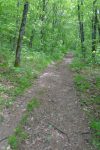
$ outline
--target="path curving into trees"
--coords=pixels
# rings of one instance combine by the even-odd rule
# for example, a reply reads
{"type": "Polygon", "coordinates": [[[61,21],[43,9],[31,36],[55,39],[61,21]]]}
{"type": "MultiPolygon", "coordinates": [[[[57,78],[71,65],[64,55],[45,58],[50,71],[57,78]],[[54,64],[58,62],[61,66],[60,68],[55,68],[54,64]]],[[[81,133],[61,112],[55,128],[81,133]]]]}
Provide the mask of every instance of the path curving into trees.
{"type": "Polygon", "coordinates": [[[27,103],[34,97],[38,99],[40,101],[40,105],[39,108],[34,109],[34,110],[31,114],[25,127],[26,132],[29,134],[29,138],[19,145],[19,150],[54,150],[93,150],[89,143],[90,141],[90,131],[86,117],[80,106],[78,98],[76,95],[76,91],[74,87],[73,80],[73,73],[69,68],[69,64],[71,63],[72,59],[72,55],[70,54],[60,62],[59,63],[50,65],[44,72],[36,81],[34,85],[28,90],[25,93],[25,94],[18,98],[14,104],[11,108],[5,111],[5,120],[0,128],[0,137],[4,138],[0,143],[0,150],[5,150],[5,148],[9,146],[7,142],[7,137],[13,134],[14,130],[25,112],[27,103]]]}

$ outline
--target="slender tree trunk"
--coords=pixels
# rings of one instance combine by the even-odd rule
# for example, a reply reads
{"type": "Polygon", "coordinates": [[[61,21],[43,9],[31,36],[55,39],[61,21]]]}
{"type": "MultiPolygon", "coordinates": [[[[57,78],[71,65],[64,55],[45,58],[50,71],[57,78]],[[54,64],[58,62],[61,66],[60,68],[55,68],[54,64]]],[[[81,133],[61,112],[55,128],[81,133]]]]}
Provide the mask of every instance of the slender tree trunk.
{"type": "Polygon", "coordinates": [[[56,5],[56,3],[54,3],[53,6],[53,15],[52,28],[54,32],[54,28],[55,30],[57,19],[56,21],[57,15],[57,10],[58,12],[56,5]]]}
{"type": "Polygon", "coordinates": [[[47,0],[42,0],[42,11],[41,20],[42,24],[41,29],[41,40],[42,50],[44,47],[44,35],[45,37],[44,33],[45,35],[44,31],[44,27],[45,15],[46,1],[47,0]]]}
{"type": "Polygon", "coordinates": [[[30,37],[29,46],[31,49],[33,47],[33,43],[34,33],[34,29],[32,29],[32,32],[30,37]]]}
{"type": "Polygon", "coordinates": [[[99,40],[99,44],[100,42],[100,23],[98,23],[98,28],[99,40]]]}
{"type": "Polygon", "coordinates": [[[21,49],[23,38],[23,37],[25,30],[26,22],[28,10],[29,3],[26,1],[24,4],[24,8],[23,12],[22,21],[20,28],[19,35],[17,43],[16,53],[15,62],[14,66],[17,67],[20,65],[20,61],[21,57],[20,59],[21,55],[21,49]]]}
{"type": "Polygon", "coordinates": [[[79,28],[80,34],[81,44],[82,52],[84,59],[86,56],[85,57],[86,53],[84,45],[85,38],[84,37],[84,29],[83,16],[83,12],[81,11],[81,7],[83,7],[83,0],[81,0],[81,5],[79,1],[79,0],[78,1],[78,14],[79,28]]]}
{"type": "Polygon", "coordinates": [[[56,2],[55,1],[52,5],[52,32],[51,36],[52,42],[52,46],[51,55],[53,53],[57,44],[58,40],[57,41],[58,33],[55,33],[55,29],[57,29],[57,27],[58,17],[57,19],[58,10],[56,2]]]}
{"type": "Polygon", "coordinates": [[[17,10],[16,14],[17,12],[16,21],[16,26],[15,35],[13,39],[13,50],[17,49],[16,48],[17,40],[17,36],[19,25],[19,12],[20,0],[18,0],[17,3],[17,10]]]}
{"type": "Polygon", "coordinates": [[[97,27],[97,21],[98,23],[97,16],[97,9],[95,5],[96,1],[96,0],[93,2],[93,10],[94,8],[93,12],[92,25],[92,56],[94,63],[95,61],[95,57],[96,45],[96,41],[97,27]]]}
{"type": "Polygon", "coordinates": [[[98,28],[99,40],[99,44],[100,42],[100,9],[97,9],[97,16],[98,14],[97,18],[98,24],[98,28]]]}

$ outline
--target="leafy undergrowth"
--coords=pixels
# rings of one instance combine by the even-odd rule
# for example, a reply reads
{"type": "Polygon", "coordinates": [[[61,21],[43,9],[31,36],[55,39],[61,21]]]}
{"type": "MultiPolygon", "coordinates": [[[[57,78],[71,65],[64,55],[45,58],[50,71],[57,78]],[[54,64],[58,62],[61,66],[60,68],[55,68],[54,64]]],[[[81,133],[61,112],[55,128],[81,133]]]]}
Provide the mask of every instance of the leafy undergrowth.
{"type": "Polygon", "coordinates": [[[98,149],[100,149],[100,94],[99,96],[100,88],[100,70],[98,65],[87,64],[82,61],[79,58],[77,62],[75,59],[71,65],[72,70],[76,73],[75,74],[74,80],[76,89],[77,89],[77,93],[80,98],[80,102],[83,107],[84,110],[88,116],[90,124],[90,126],[92,133],[92,142],[94,146],[98,149]]]}
{"type": "Polygon", "coordinates": [[[25,131],[25,125],[27,124],[27,120],[32,111],[40,106],[40,103],[38,99],[36,98],[34,98],[31,100],[30,101],[27,105],[26,111],[20,122],[17,126],[17,127],[14,132],[14,134],[9,137],[8,140],[8,144],[10,145],[10,149],[15,150],[21,149],[19,148],[23,141],[28,138],[28,135],[25,131]]]}
{"type": "Polygon", "coordinates": [[[0,123],[4,122],[3,121],[3,118],[2,109],[7,108],[9,108],[14,102],[18,96],[22,94],[25,90],[26,89],[32,85],[35,79],[39,76],[40,72],[42,72],[48,65],[49,64],[53,62],[51,61],[56,61],[60,60],[63,56],[64,55],[63,53],[55,54],[55,58],[54,55],[54,53],[52,56],[48,54],[46,54],[42,52],[35,52],[27,51],[23,50],[22,55],[21,62],[21,66],[17,68],[14,67],[14,52],[8,51],[8,52],[6,51],[2,52],[1,56],[0,54],[0,123]]]}

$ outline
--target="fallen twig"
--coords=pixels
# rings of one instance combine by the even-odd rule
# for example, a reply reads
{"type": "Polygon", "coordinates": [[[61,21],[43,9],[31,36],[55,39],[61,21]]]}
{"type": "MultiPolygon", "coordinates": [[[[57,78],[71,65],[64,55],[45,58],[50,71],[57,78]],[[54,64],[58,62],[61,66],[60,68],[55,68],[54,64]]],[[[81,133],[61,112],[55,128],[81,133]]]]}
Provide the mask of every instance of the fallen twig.
{"type": "Polygon", "coordinates": [[[58,131],[62,134],[66,135],[68,140],[68,143],[70,143],[70,140],[67,133],[63,131],[53,124],[54,123],[48,122],[54,129],[58,131]]]}
{"type": "Polygon", "coordinates": [[[87,132],[84,132],[80,133],[84,135],[85,134],[90,134],[90,132],[88,130],[87,132]]]}
{"type": "Polygon", "coordinates": [[[0,138],[0,142],[1,142],[8,139],[8,135],[7,137],[5,137],[1,139],[0,138]]]}

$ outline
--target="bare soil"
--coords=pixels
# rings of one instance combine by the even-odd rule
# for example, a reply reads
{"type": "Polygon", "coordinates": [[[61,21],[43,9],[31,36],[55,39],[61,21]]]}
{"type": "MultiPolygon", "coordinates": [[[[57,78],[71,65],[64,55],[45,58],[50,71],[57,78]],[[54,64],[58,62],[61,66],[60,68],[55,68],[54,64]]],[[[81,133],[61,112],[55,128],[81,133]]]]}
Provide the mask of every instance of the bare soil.
{"type": "Polygon", "coordinates": [[[35,108],[28,119],[28,121],[25,127],[26,132],[28,132],[29,136],[29,138],[20,145],[19,150],[94,150],[90,143],[91,134],[86,116],[80,105],[79,100],[76,94],[76,91],[74,87],[73,78],[73,72],[70,70],[69,65],[71,63],[72,59],[72,54],[70,54],[60,62],[59,63],[50,65],[44,72],[35,82],[32,87],[25,92],[25,94],[20,97],[19,96],[13,106],[9,109],[5,109],[3,113],[5,119],[4,121],[0,126],[0,139],[5,139],[1,141],[0,142],[0,150],[6,150],[8,146],[7,140],[6,137],[7,137],[13,133],[15,128],[19,122],[25,112],[27,103],[33,98],[37,98],[40,102],[40,104],[41,104],[39,108],[35,108]]]}

